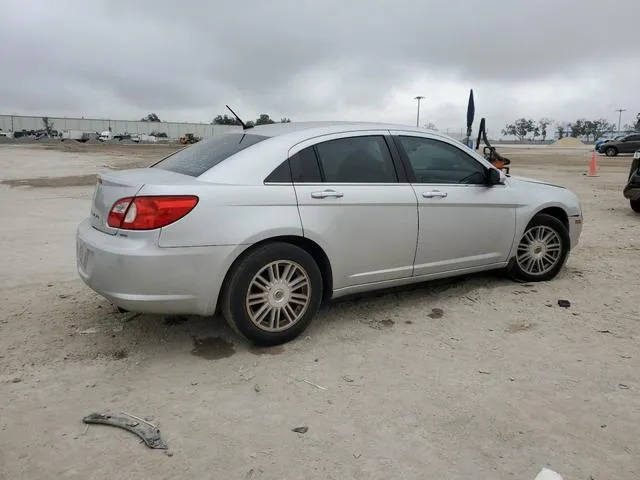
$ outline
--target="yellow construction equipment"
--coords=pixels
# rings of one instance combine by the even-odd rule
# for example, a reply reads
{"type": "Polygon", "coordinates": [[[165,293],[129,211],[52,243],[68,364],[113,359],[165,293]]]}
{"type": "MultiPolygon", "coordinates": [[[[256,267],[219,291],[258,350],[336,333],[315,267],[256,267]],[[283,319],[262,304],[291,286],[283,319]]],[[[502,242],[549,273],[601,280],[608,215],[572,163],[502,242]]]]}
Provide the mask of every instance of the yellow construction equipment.
{"type": "Polygon", "coordinates": [[[179,140],[180,144],[184,144],[184,145],[188,144],[192,144],[196,143],[202,139],[198,137],[197,137],[192,133],[186,133],[185,135],[181,136],[179,140]]]}

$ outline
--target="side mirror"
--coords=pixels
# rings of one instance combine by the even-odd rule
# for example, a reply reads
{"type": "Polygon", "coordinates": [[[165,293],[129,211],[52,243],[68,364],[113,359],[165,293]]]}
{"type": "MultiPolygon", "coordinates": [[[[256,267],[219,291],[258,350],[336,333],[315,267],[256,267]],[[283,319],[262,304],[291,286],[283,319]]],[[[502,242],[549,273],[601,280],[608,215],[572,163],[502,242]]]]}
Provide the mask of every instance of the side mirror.
{"type": "Polygon", "coordinates": [[[494,168],[490,168],[488,174],[488,182],[490,186],[504,184],[506,177],[506,175],[500,170],[494,168]]]}

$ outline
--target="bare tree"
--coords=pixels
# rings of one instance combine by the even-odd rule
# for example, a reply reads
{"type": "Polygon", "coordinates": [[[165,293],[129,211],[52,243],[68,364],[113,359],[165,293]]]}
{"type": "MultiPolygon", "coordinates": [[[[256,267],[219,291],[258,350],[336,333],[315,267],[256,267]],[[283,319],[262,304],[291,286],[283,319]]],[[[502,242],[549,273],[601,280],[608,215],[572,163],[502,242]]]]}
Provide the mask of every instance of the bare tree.
{"type": "Polygon", "coordinates": [[[162,122],[156,113],[150,113],[145,117],[141,119],[141,121],[146,122],[162,122]]]}
{"type": "Polygon", "coordinates": [[[534,133],[535,129],[535,123],[532,119],[520,118],[511,124],[507,124],[502,131],[503,135],[508,135],[517,137],[519,141],[524,141],[528,133],[534,133]]]}
{"type": "Polygon", "coordinates": [[[50,121],[49,117],[43,117],[41,118],[43,125],[43,127],[46,132],[47,136],[51,136],[54,129],[54,122],[50,121]]]}
{"type": "Polygon", "coordinates": [[[213,119],[212,124],[221,125],[241,125],[239,121],[234,117],[229,117],[229,116],[225,114],[223,115],[218,115],[213,119]]]}
{"type": "Polygon", "coordinates": [[[541,137],[543,142],[546,141],[547,133],[547,129],[552,123],[553,125],[553,120],[549,118],[545,117],[543,117],[538,121],[538,125],[541,137]]]}
{"type": "Polygon", "coordinates": [[[262,125],[271,124],[275,123],[275,121],[271,119],[269,115],[267,114],[260,114],[258,118],[255,122],[255,125],[262,125]]]}

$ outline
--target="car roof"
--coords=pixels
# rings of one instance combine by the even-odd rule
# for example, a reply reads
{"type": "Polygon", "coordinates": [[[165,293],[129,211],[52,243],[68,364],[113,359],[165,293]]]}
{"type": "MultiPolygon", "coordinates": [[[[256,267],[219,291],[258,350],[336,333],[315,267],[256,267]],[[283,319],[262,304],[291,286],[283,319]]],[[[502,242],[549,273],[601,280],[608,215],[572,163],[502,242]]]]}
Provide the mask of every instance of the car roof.
{"type": "Polygon", "coordinates": [[[299,137],[300,139],[351,131],[372,130],[394,130],[413,131],[423,133],[432,133],[437,134],[437,132],[423,128],[408,126],[399,124],[372,122],[336,121],[316,121],[312,122],[301,122],[279,123],[261,125],[245,130],[244,133],[274,137],[286,135],[292,137],[299,137]]]}
{"type": "MultiPolygon", "coordinates": [[[[263,184],[264,178],[286,159],[290,155],[292,150],[308,141],[337,134],[348,134],[352,132],[378,132],[382,135],[394,130],[442,140],[463,147],[460,142],[440,132],[418,127],[387,123],[336,121],[324,121],[322,122],[303,122],[277,123],[257,126],[244,130],[234,130],[223,135],[254,135],[268,137],[263,141],[259,142],[234,154],[226,160],[219,163],[203,174],[199,178],[205,181],[213,181],[217,183],[238,184],[251,184],[258,185],[263,184]]],[[[476,151],[469,150],[469,154],[485,165],[489,165],[485,158],[476,151]]],[[[207,140],[213,141],[216,137],[207,140]]]]}

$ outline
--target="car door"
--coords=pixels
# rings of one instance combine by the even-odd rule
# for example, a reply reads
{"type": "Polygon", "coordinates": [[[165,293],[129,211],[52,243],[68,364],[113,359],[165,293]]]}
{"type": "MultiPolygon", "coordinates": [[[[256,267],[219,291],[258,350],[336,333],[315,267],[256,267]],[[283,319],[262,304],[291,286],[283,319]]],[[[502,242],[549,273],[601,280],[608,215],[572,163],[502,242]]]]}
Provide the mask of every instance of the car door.
{"type": "Polygon", "coordinates": [[[515,191],[506,184],[487,186],[486,179],[489,166],[473,156],[466,147],[444,138],[426,136],[409,132],[392,132],[406,166],[418,200],[419,222],[419,235],[413,274],[419,276],[482,268],[507,261],[514,241],[516,222],[515,218],[516,204],[515,191]]]}
{"type": "Polygon", "coordinates": [[[304,235],[319,244],[326,252],[331,262],[334,290],[365,284],[411,277],[418,233],[417,199],[402,169],[399,174],[399,160],[392,157],[388,142],[392,142],[387,132],[375,131],[323,136],[297,145],[290,153],[290,164],[304,235]]]}
{"type": "Polygon", "coordinates": [[[633,153],[640,148],[640,134],[632,134],[627,136],[624,141],[619,145],[621,146],[620,153],[633,153]]]}
{"type": "Polygon", "coordinates": [[[630,135],[629,135],[622,138],[618,141],[616,145],[619,154],[630,153],[632,150],[631,142],[630,140],[632,136],[630,135]]]}

